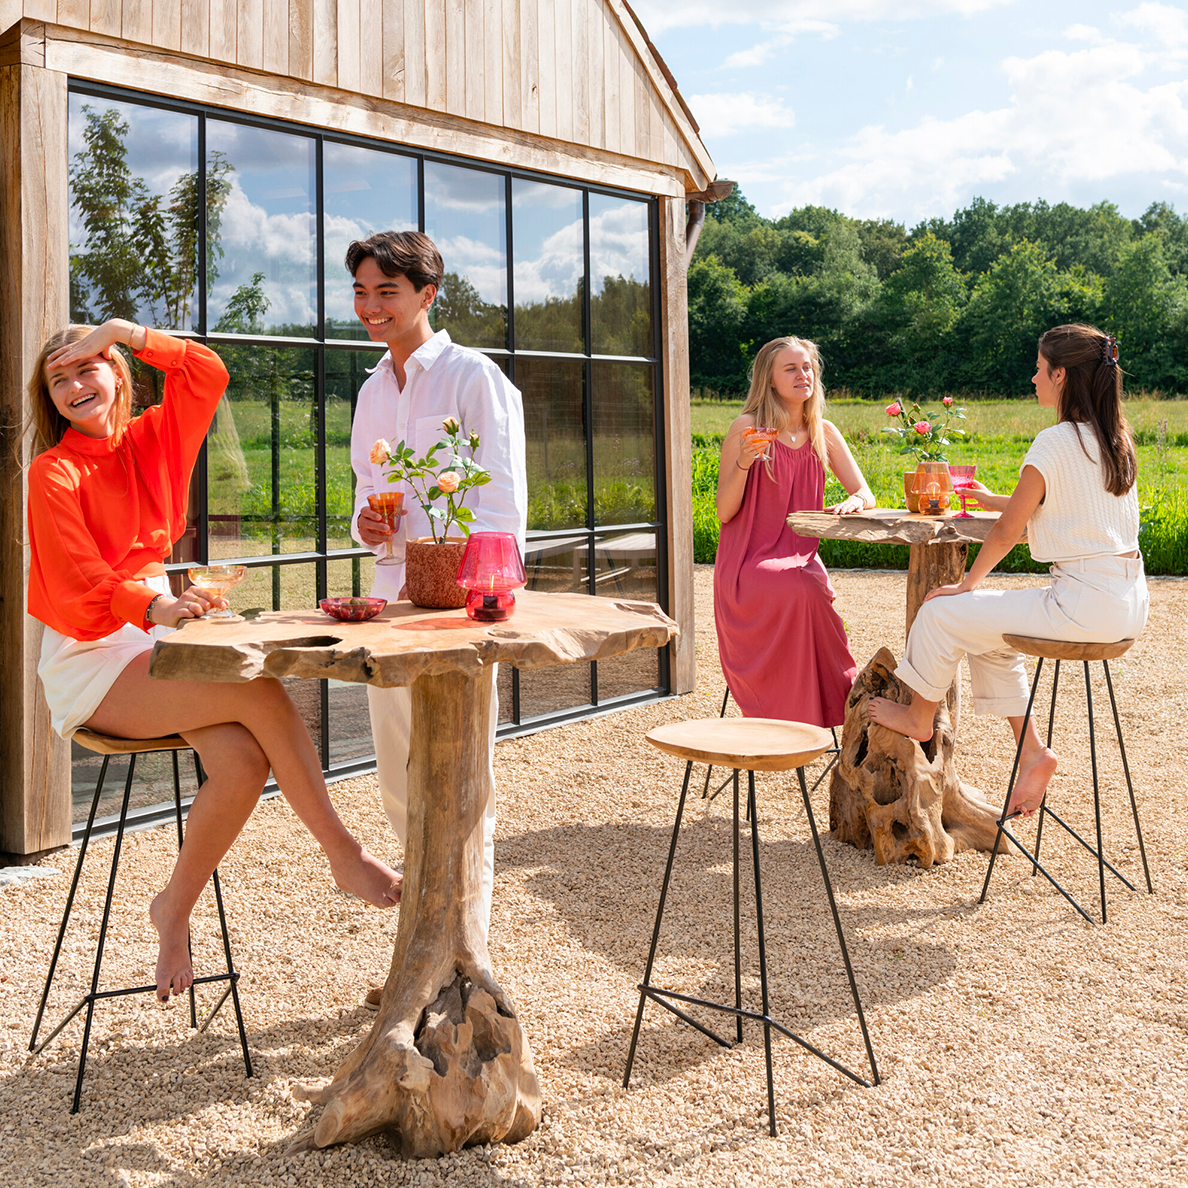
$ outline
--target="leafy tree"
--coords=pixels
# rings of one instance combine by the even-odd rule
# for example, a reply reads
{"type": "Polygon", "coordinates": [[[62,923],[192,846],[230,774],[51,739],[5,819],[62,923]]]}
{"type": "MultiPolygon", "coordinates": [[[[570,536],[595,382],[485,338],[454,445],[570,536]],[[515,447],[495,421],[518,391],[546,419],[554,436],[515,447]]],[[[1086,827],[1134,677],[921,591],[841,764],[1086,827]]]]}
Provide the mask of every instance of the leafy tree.
{"type": "Polygon", "coordinates": [[[696,387],[706,387],[726,393],[740,393],[747,388],[744,346],[748,320],[747,291],[732,270],[715,257],[693,260],[688,273],[688,310],[691,384],[696,387]]]}
{"type": "Polygon", "coordinates": [[[746,223],[759,220],[761,218],[753,204],[746,200],[740,189],[736,186],[729,196],[719,202],[706,204],[707,222],[711,220],[725,222],[741,222],[746,223]]]}
{"type": "Polygon", "coordinates": [[[907,232],[902,224],[886,219],[868,219],[857,224],[857,230],[862,247],[863,259],[874,268],[880,281],[884,280],[899,268],[908,244],[907,232]]]}
{"type": "Polygon", "coordinates": [[[478,347],[506,347],[507,310],[505,305],[486,302],[471,283],[458,273],[445,273],[431,312],[431,321],[435,329],[447,329],[453,339],[464,345],[478,347]]]}

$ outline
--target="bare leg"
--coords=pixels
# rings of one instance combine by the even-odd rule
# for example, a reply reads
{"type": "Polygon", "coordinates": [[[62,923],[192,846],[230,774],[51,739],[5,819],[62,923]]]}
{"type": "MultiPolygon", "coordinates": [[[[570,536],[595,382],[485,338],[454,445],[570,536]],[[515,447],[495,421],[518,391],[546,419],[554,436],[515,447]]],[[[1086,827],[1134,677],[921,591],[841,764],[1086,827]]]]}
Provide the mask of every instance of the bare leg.
{"type": "Polygon", "coordinates": [[[190,808],[184,842],[167,886],[150,903],[149,915],[161,941],[156,970],[157,994],[162,1001],[185,990],[194,981],[188,946],[189,915],[201,891],[250,816],[267,779],[270,767],[266,756],[248,729],[238,724],[224,724],[185,732],[185,736],[199,753],[208,777],[190,808]]]}
{"type": "Polygon", "coordinates": [[[376,906],[389,907],[399,901],[401,877],[368,853],[345,828],[329,800],[317,755],[303,721],[279,682],[266,677],[243,684],[152,680],[148,677],[148,652],[127,666],[86,726],[117,737],[147,738],[179,732],[195,745],[211,773],[214,795],[205,797],[209,812],[196,800],[175,874],[160,903],[154,902],[153,920],[162,936],[162,959],[171,969],[158,968],[177,993],[187,985],[188,955],[183,967],[178,965],[176,931],[185,932],[190,910],[210,874],[246,821],[271,768],[286,799],[326,853],[337,884],[376,906]],[[227,728],[239,725],[252,744],[227,728]],[[251,757],[242,771],[245,750],[251,757]],[[172,982],[175,972],[184,985],[172,982]]]}
{"type": "Polygon", "coordinates": [[[914,691],[910,706],[883,698],[870,698],[868,702],[868,712],[871,721],[921,742],[928,742],[933,738],[935,715],[939,702],[929,701],[914,691]]]}
{"type": "MultiPolygon", "coordinates": [[[[1048,784],[1058,765],[1057,755],[1041,742],[1033,718],[1029,718],[1019,759],[1019,767],[1007,813],[1029,816],[1039,809],[1043,801],[1048,784]]],[[[1023,715],[1008,717],[1017,745],[1023,726],[1023,715]]]]}

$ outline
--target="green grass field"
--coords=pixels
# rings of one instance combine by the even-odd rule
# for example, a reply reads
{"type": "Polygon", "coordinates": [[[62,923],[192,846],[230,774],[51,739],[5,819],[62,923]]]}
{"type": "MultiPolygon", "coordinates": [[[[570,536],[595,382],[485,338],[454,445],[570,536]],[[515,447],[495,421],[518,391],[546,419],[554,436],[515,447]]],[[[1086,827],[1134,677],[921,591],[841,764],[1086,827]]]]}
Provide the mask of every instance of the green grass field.
{"type": "MultiPolygon", "coordinates": [[[[1140,537],[1148,574],[1188,574],[1188,401],[1133,400],[1126,407],[1138,441],[1139,494],[1142,522],[1140,537]]],[[[978,478],[994,491],[1009,492],[1017,481],[1019,465],[1032,437],[1053,422],[1053,415],[1031,401],[1005,400],[970,403],[965,422],[956,422],[968,435],[951,448],[950,462],[977,464],[978,478]]],[[[826,414],[843,433],[881,506],[903,506],[902,474],[914,464],[898,452],[898,439],[881,432],[890,422],[883,402],[841,400],[829,403],[826,414]]],[[[741,410],[742,402],[694,401],[692,407],[695,560],[712,563],[717,546],[718,523],[714,506],[720,439],[741,410]]],[[[899,546],[823,540],[819,551],[826,564],[843,567],[906,568],[909,551],[899,546]]],[[[1047,568],[1032,561],[1025,547],[1019,546],[998,567],[1009,571],[1042,572],[1047,568]]],[[[826,487],[826,504],[839,500],[844,492],[832,477],[826,487]]],[[[929,412],[940,404],[926,402],[923,409],[929,412]]]]}

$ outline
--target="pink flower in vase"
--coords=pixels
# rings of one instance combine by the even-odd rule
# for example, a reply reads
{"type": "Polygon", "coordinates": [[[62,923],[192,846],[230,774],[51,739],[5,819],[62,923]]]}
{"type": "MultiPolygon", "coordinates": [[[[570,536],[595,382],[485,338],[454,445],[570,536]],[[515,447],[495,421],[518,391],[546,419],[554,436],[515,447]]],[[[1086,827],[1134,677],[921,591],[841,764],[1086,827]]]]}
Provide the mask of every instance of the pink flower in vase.
{"type": "Polygon", "coordinates": [[[380,438],[376,440],[371,448],[369,456],[371,462],[376,465],[382,465],[387,462],[391,451],[390,443],[386,439],[380,438]]]}
{"type": "Polygon", "coordinates": [[[886,414],[893,417],[900,415],[902,408],[899,402],[894,402],[885,408],[886,414]]]}
{"type": "Polygon", "coordinates": [[[460,477],[456,471],[445,471],[437,476],[436,484],[441,491],[446,494],[451,494],[457,491],[460,483],[460,477]]]}
{"type": "Polygon", "coordinates": [[[953,397],[947,396],[942,398],[942,403],[946,409],[947,408],[951,407],[953,403],[953,397]]]}
{"type": "Polygon", "coordinates": [[[930,429],[930,423],[924,420],[921,420],[914,423],[913,427],[915,431],[922,435],[927,435],[930,429]]]}

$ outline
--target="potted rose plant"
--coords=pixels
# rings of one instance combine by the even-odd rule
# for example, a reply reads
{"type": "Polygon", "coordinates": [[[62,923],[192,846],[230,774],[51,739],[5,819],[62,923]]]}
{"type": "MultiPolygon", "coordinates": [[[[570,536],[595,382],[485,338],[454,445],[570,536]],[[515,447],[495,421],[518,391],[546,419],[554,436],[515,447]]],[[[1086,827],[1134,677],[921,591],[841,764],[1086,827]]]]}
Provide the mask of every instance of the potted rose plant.
{"type": "Polygon", "coordinates": [[[388,482],[406,484],[429,519],[431,535],[406,541],[406,593],[415,606],[440,608],[463,606],[468,592],[455,581],[475,512],[464,504],[468,491],[491,481],[491,473],[474,460],[481,441],[473,431],[464,444],[460,438],[461,427],[457,418],[449,417],[442,424],[447,439],[436,443],[420,458],[402,441],[393,448],[385,439],[377,439],[371,450],[371,462],[388,467],[388,482]]]}
{"type": "Polygon", "coordinates": [[[917,461],[916,470],[904,472],[904,488],[908,511],[920,511],[917,488],[934,480],[942,492],[941,510],[948,508],[953,489],[948,467],[947,448],[952,442],[949,435],[963,437],[965,431],[950,424],[955,419],[965,419],[965,408],[954,408],[954,399],[948,395],[942,399],[943,411],[925,412],[918,403],[893,402],[884,410],[895,422],[884,431],[900,438],[902,455],[913,455],[917,461]]]}

